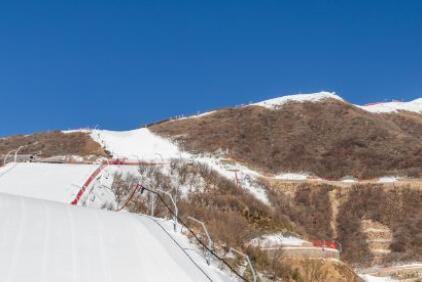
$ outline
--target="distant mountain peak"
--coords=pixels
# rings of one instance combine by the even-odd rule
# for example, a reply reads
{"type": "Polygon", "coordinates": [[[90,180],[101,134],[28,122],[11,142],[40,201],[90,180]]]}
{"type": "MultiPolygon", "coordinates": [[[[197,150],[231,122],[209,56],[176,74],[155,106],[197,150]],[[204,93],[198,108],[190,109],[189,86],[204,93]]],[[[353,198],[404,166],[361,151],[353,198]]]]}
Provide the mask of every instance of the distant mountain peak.
{"type": "MultiPolygon", "coordinates": [[[[251,104],[250,105],[255,106],[259,106],[274,110],[289,102],[323,102],[329,99],[334,99],[339,101],[346,102],[334,92],[322,91],[321,92],[306,94],[299,94],[283,96],[251,104]]],[[[405,102],[401,101],[396,101],[373,103],[361,106],[362,105],[353,105],[371,113],[392,113],[401,111],[405,111],[418,113],[422,113],[422,97],[414,100],[405,102]]]]}
{"type": "Polygon", "coordinates": [[[385,102],[377,103],[372,103],[367,105],[361,106],[357,106],[367,111],[375,113],[388,113],[402,111],[407,111],[411,112],[422,113],[422,98],[421,98],[406,102],[398,101],[385,102]]]}
{"type": "Polygon", "coordinates": [[[284,96],[279,97],[267,100],[252,104],[250,105],[256,106],[260,106],[271,109],[275,109],[289,102],[319,102],[324,101],[328,99],[333,99],[341,101],[345,101],[334,92],[321,91],[321,92],[306,94],[299,94],[284,96]]]}

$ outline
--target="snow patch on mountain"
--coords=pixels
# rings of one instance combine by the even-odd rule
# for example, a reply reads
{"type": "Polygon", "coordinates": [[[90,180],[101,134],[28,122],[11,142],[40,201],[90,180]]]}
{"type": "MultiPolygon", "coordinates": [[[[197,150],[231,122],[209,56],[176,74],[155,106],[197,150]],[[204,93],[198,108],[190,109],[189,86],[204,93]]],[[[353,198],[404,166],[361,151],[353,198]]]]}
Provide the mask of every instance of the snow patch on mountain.
{"type": "Polygon", "coordinates": [[[209,111],[201,113],[196,114],[196,115],[177,117],[171,120],[181,120],[186,119],[199,118],[213,114],[217,112],[217,110],[212,110],[214,111],[209,111]]]}
{"type": "Polygon", "coordinates": [[[318,93],[306,94],[300,94],[284,96],[276,98],[263,101],[256,103],[250,105],[255,106],[259,106],[264,107],[270,109],[276,109],[287,103],[292,102],[319,102],[324,101],[328,99],[335,99],[340,101],[344,101],[343,99],[335,94],[335,92],[329,92],[323,91],[318,93]]]}
{"type": "Polygon", "coordinates": [[[368,105],[362,106],[357,106],[360,107],[360,108],[373,113],[388,113],[402,111],[407,111],[411,112],[422,113],[422,98],[420,98],[412,101],[404,102],[399,101],[395,101],[383,103],[376,103],[368,105]]]}
{"type": "MultiPolygon", "coordinates": [[[[251,105],[257,106],[261,106],[272,110],[280,108],[283,105],[290,102],[322,102],[328,99],[334,99],[345,102],[344,100],[334,92],[330,92],[322,91],[322,92],[307,94],[303,94],[289,95],[267,100],[252,104],[251,105]]],[[[418,113],[422,113],[422,98],[421,98],[406,102],[396,101],[381,103],[375,103],[362,106],[360,105],[352,105],[360,108],[369,112],[376,113],[389,113],[401,111],[406,111],[418,113]]]]}
{"type": "Polygon", "coordinates": [[[259,200],[265,204],[270,205],[270,202],[267,195],[266,190],[262,186],[257,183],[256,178],[263,176],[256,171],[252,170],[247,167],[237,163],[233,163],[229,164],[224,162],[222,159],[211,156],[203,155],[199,156],[191,156],[192,160],[196,162],[201,163],[206,165],[228,179],[232,180],[255,197],[255,198],[259,200]]]}
{"type": "Polygon", "coordinates": [[[74,129],[62,130],[61,132],[66,134],[75,133],[90,133],[91,131],[91,129],[85,128],[82,128],[78,129],[74,129]]]}
{"type": "Polygon", "coordinates": [[[378,183],[391,183],[395,182],[399,180],[399,177],[393,176],[383,176],[378,179],[378,183]]]}
{"type": "Polygon", "coordinates": [[[277,233],[273,234],[268,234],[255,238],[250,241],[250,245],[261,248],[266,249],[278,248],[284,246],[301,246],[309,242],[294,236],[285,235],[281,233],[277,233]]]}
{"type": "Polygon", "coordinates": [[[274,178],[278,180],[285,180],[298,181],[302,181],[306,180],[309,176],[309,174],[303,173],[283,173],[276,175],[274,178]]]}
{"type": "Polygon", "coordinates": [[[378,277],[367,274],[363,274],[359,276],[366,282],[394,282],[399,281],[389,277],[378,277]]]}

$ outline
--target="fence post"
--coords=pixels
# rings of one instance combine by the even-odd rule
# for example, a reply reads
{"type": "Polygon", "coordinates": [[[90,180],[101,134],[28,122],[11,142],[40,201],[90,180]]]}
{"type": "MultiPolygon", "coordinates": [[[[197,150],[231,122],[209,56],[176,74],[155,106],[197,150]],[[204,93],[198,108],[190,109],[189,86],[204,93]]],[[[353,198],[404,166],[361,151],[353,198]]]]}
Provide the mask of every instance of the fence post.
{"type": "Polygon", "coordinates": [[[10,151],[5,155],[3,162],[3,165],[6,165],[7,160],[10,154],[16,150],[14,149],[10,151]]]}
{"type": "Polygon", "coordinates": [[[178,221],[177,223],[178,214],[178,210],[176,202],[173,196],[168,192],[161,189],[157,189],[155,190],[163,193],[169,197],[171,201],[174,206],[175,213],[173,217],[173,222],[174,220],[173,226],[174,224],[174,230],[176,233],[177,229],[178,221]]]}
{"type": "Polygon", "coordinates": [[[206,254],[205,256],[207,264],[210,265],[210,261],[211,253],[210,253],[213,248],[213,243],[210,236],[208,231],[205,225],[205,223],[197,219],[190,216],[188,216],[188,220],[189,219],[201,225],[204,230],[205,233],[207,237],[208,243],[208,248],[205,253],[206,254]]]}
{"type": "Polygon", "coordinates": [[[155,193],[150,193],[150,215],[153,216],[154,216],[155,209],[155,205],[156,197],[155,193]]]}
{"type": "Polygon", "coordinates": [[[17,162],[17,155],[20,150],[27,145],[22,145],[24,146],[20,146],[15,152],[14,157],[14,162],[17,162]]]}
{"type": "Polygon", "coordinates": [[[253,278],[253,282],[256,282],[257,280],[257,278],[255,270],[250,260],[249,256],[231,247],[230,250],[230,251],[235,252],[241,256],[243,256],[246,260],[250,268],[253,278]]]}

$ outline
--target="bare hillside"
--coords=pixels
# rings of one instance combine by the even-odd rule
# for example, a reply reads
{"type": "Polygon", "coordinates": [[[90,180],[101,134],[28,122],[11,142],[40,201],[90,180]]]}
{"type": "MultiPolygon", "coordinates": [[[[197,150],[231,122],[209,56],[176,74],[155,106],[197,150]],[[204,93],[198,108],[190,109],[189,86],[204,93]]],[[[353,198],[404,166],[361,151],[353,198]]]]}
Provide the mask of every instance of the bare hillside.
{"type": "Polygon", "coordinates": [[[7,154],[11,150],[16,149],[23,146],[19,152],[21,154],[37,154],[40,156],[45,157],[65,155],[72,155],[85,156],[89,155],[106,156],[106,152],[102,149],[101,145],[91,139],[89,133],[81,132],[64,133],[60,131],[52,131],[50,132],[45,132],[28,135],[18,135],[2,138],[0,138],[0,156],[7,154]]]}
{"type": "Polygon", "coordinates": [[[290,102],[278,108],[274,109],[253,105],[239,108],[222,109],[203,116],[168,121],[151,126],[150,130],[160,135],[178,141],[184,149],[193,152],[225,152],[227,156],[258,170],[269,173],[277,173],[289,171],[298,172],[303,171],[312,173],[325,178],[339,178],[350,174],[359,178],[369,178],[391,174],[418,177],[422,176],[422,114],[402,112],[394,113],[373,113],[336,99],[327,99],[322,102],[290,102]]]}

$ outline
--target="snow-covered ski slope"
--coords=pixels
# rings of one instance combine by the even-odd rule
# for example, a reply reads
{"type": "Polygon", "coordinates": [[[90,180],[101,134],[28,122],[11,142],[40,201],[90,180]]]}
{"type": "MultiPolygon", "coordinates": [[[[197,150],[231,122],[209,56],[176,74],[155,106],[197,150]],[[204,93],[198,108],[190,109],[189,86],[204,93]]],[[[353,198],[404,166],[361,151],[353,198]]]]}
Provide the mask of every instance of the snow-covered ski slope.
{"type": "Polygon", "coordinates": [[[13,282],[39,281],[46,282],[84,282],[175,281],[191,282],[210,281],[230,281],[228,277],[217,269],[208,266],[201,260],[191,260],[182,248],[192,248],[188,246],[179,247],[174,238],[170,237],[163,223],[153,218],[126,213],[118,213],[95,209],[76,207],[43,200],[0,194],[0,281],[13,282]]]}
{"type": "Polygon", "coordinates": [[[96,130],[91,130],[91,137],[100,144],[107,150],[112,153],[114,158],[120,158],[139,159],[143,161],[162,162],[162,161],[180,157],[186,155],[185,153],[181,152],[177,146],[168,140],[160,137],[153,133],[147,128],[134,129],[136,130],[124,131],[96,130]]]}
{"type": "Polygon", "coordinates": [[[210,155],[196,155],[180,150],[178,146],[170,140],[156,135],[147,128],[134,129],[136,130],[124,131],[96,130],[91,130],[91,137],[100,144],[116,158],[125,158],[160,163],[169,163],[171,159],[179,159],[191,162],[193,161],[204,164],[208,166],[222,175],[229,179],[236,179],[236,170],[239,176],[243,175],[242,180],[242,186],[258,199],[266,204],[270,204],[265,191],[262,187],[256,185],[252,185],[250,180],[259,175],[258,173],[246,167],[239,164],[229,165],[223,163],[218,157],[210,155]]]}
{"type": "MultiPolygon", "coordinates": [[[[82,185],[85,185],[89,177],[99,168],[99,164],[64,164],[42,163],[10,163],[5,166],[0,168],[0,193],[5,193],[13,195],[23,196],[65,203],[71,203],[75,198],[82,185]]],[[[134,175],[138,174],[136,166],[116,165],[110,165],[103,168],[97,176],[90,181],[78,204],[93,207],[101,207],[104,203],[116,207],[115,195],[107,188],[111,187],[116,172],[126,178],[129,174],[134,175]]]]}
{"type": "Polygon", "coordinates": [[[18,195],[61,202],[69,203],[80,188],[79,188],[89,176],[99,165],[67,164],[28,163],[10,163],[5,166],[0,168],[0,192],[14,195],[18,195]]]}

